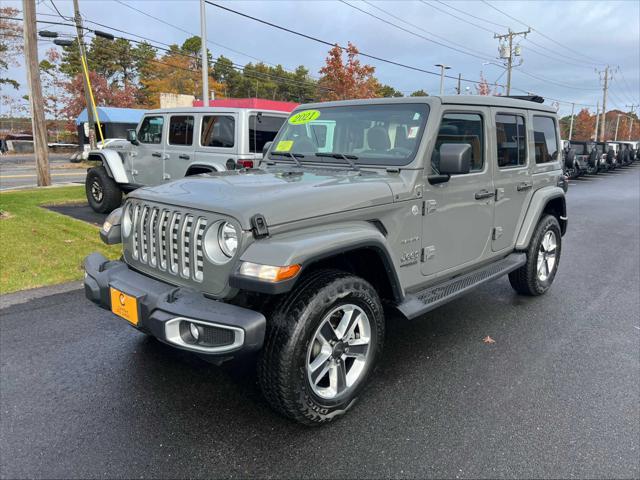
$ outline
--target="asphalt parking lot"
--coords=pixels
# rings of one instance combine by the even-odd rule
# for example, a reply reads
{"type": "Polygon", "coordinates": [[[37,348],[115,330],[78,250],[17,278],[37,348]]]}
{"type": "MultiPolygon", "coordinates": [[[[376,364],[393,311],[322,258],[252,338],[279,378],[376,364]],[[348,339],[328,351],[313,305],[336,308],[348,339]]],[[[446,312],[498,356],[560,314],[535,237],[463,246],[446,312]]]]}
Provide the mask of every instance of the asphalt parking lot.
{"type": "Polygon", "coordinates": [[[303,428],[273,414],[260,395],[251,363],[215,367],[149,339],[85,300],[80,289],[28,301],[0,310],[0,472],[2,477],[114,478],[119,477],[303,477],[324,478],[453,477],[496,478],[584,477],[638,478],[640,467],[640,163],[624,170],[573,181],[568,196],[569,230],[564,239],[559,271],[552,289],[544,297],[526,298],[515,295],[504,277],[411,323],[390,319],[382,365],[366,395],[348,415],[331,425],[314,429],[303,428]],[[497,343],[489,345],[481,340],[489,334],[497,343]]]}
{"type": "MultiPolygon", "coordinates": [[[[0,191],[34,187],[37,185],[37,179],[34,154],[14,154],[0,156],[0,191]]],[[[86,168],[79,167],[75,168],[69,163],[70,153],[49,153],[52,184],[77,183],[84,184],[84,180],[86,175],[86,168]]]]}

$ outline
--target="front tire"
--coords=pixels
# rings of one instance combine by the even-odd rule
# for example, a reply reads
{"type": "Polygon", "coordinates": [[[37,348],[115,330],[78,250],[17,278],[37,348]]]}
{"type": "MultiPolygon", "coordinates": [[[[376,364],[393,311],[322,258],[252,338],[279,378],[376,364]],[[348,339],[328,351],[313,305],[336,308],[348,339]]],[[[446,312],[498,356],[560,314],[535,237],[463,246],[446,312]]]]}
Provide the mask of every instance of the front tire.
{"type": "Polygon", "coordinates": [[[98,213],[109,213],[120,206],[122,201],[122,193],[118,185],[108,174],[103,165],[98,167],[94,167],[88,170],[85,182],[85,191],[88,202],[92,209],[98,213]]]}
{"type": "Polygon", "coordinates": [[[264,395],[272,407],[281,414],[305,425],[316,425],[332,421],[349,410],[363,391],[382,353],[385,325],[382,305],[375,289],[365,280],[347,273],[334,270],[322,270],[311,274],[276,306],[268,322],[267,336],[258,367],[259,382],[264,395]]]}
{"type": "Polygon", "coordinates": [[[552,284],[558,268],[561,251],[561,230],[557,218],[551,215],[545,215],[539,222],[530,243],[527,253],[527,261],[523,266],[509,274],[509,280],[514,290],[523,295],[536,296],[544,294],[552,284]]]}

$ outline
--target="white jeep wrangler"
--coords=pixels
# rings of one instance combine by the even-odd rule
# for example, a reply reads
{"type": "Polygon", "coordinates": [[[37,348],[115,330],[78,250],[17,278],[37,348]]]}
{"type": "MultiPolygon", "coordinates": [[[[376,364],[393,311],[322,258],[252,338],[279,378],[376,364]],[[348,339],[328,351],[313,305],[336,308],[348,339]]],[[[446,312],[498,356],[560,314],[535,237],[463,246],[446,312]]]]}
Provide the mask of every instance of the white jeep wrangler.
{"type": "Polygon", "coordinates": [[[136,129],[129,131],[128,141],[123,140],[107,147],[89,152],[88,159],[100,163],[88,170],[85,184],[88,203],[97,213],[108,213],[121,205],[122,195],[142,186],[150,186],[187,176],[239,168],[257,168],[261,162],[263,145],[272,140],[289,114],[283,111],[214,107],[188,107],[183,108],[151,110],[144,115],[136,129]]]}

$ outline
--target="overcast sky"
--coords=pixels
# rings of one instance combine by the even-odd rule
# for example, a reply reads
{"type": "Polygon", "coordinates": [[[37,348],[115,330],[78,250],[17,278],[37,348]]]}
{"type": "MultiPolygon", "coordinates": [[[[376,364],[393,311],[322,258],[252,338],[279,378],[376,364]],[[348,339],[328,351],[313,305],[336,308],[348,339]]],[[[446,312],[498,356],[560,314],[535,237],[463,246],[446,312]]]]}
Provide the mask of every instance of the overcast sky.
{"type": "MultiPolygon", "coordinates": [[[[396,28],[338,1],[224,1],[218,3],[250,15],[344,46],[350,40],[363,52],[427,70],[438,70],[433,64],[444,63],[451,66],[450,74],[478,80],[481,70],[490,83],[507,81],[502,67],[483,63],[497,60],[498,41],[493,38],[493,32],[505,33],[508,27],[520,32],[530,26],[534,31],[520,42],[524,65],[514,69],[512,87],[568,102],[593,105],[603,97],[596,69],[608,64],[618,69],[613,75],[608,107],[628,110],[625,105],[640,102],[640,1],[488,1],[458,1],[446,0],[365,2],[353,0],[347,2],[416,34],[396,28]],[[466,54],[426,40],[420,36],[471,54],[466,54]]],[[[222,54],[241,64],[260,59],[269,64],[281,64],[289,70],[302,63],[316,78],[328,50],[327,46],[290,34],[208,5],[207,15],[209,46],[214,56],[222,54]]],[[[181,43],[188,35],[179,29],[199,34],[199,2],[192,0],[142,0],[125,2],[179,27],[174,28],[136,12],[113,0],[79,0],[84,18],[166,43],[181,43]]],[[[439,90],[439,77],[363,58],[364,62],[375,66],[377,79],[407,94],[419,88],[436,95],[439,90]]],[[[50,0],[38,0],[37,14],[53,15],[55,11],[50,0]]],[[[72,15],[72,0],[53,0],[63,15],[72,15]]],[[[9,73],[24,86],[27,82],[21,66],[9,73]]],[[[445,93],[455,93],[456,80],[446,79],[445,93]]],[[[21,9],[21,2],[2,0],[3,4],[21,9]]],[[[571,107],[566,103],[560,103],[560,113],[568,113],[571,107]]],[[[51,43],[41,42],[41,56],[51,43]]],[[[475,92],[472,84],[463,82],[463,89],[468,86],[475,92]]],[[[54,27],[59,31],[73,31],[64,27],[54,27]]],[[[41,19],[52,20],[56,18],[42,15],[41,19]]]]}

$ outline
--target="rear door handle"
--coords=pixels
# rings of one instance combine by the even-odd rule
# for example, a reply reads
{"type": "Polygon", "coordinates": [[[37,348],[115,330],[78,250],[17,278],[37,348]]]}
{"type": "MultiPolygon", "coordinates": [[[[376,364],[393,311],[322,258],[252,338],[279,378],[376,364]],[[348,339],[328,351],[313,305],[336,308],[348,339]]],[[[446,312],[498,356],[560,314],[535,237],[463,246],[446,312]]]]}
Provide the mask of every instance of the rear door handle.
{"type": "Polygon", "coordinates": [[[519,191],[525,191],[532,188],[533,187],[533,183],[531,182],[521,182],[523,183],[519,183],[516,188],[518,192],[519,191]]]}
{"type": "Polygon", "coordinates": [[[162,156],[163,155],[159,152],[153,152],[151,155],[154,157],[161,158],[162,156]]]}
{"type": "Polygon", "coordinates": [[[190,159],[190,156],[185,154],[181,154],[180,156],[179,154],[179,159],[188,160],[190,159]]]}
{"type": "Polygon", "coordinates": [[[482,200],[494,197],[495,193],[486,190],[482,190],[480,191],[475,193],[475,199],[478,200],[482,200]]]}

